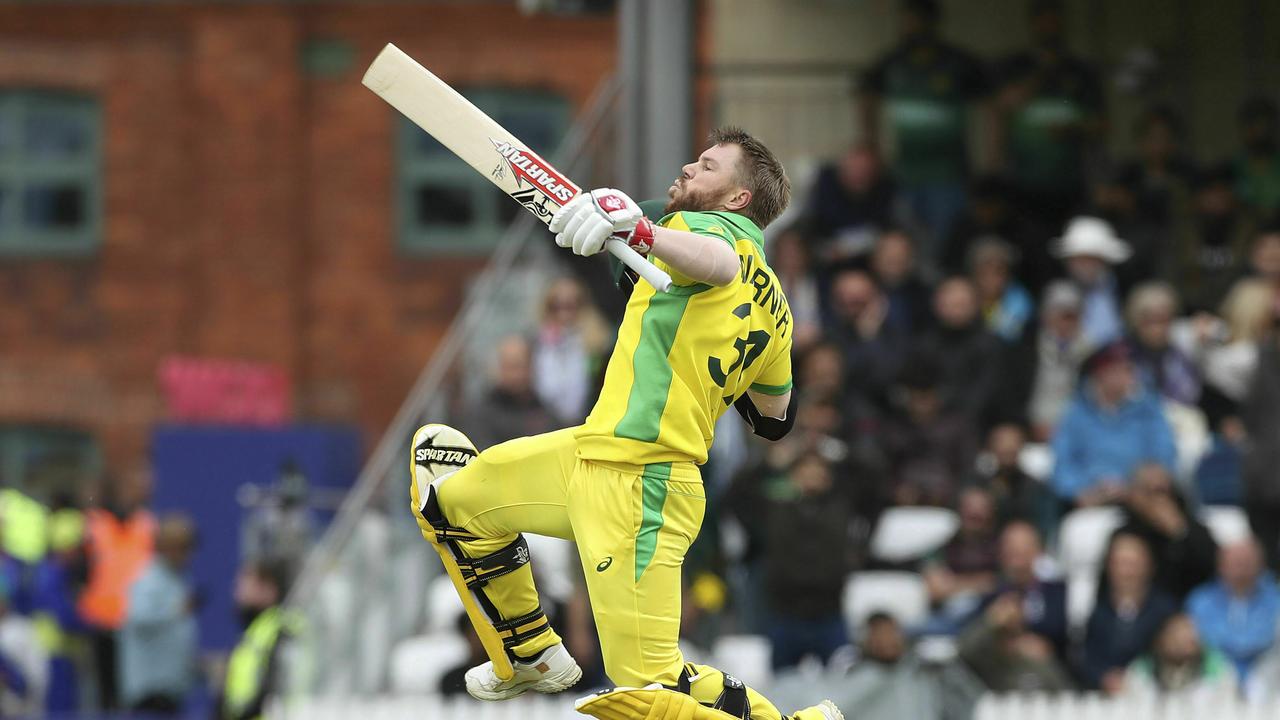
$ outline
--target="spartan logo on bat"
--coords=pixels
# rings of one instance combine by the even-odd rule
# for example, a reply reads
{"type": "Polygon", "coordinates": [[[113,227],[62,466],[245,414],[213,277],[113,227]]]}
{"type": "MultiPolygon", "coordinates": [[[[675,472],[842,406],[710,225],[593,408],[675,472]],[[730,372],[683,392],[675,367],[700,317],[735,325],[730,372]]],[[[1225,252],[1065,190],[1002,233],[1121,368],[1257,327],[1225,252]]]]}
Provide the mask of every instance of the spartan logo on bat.
{"type": "MultiPolygon", "coordinates": [[[[519,186],[529,185],[558,205],[565,205],[577,192],[577,188],[532,152],[507,142],[490,138],[491,142],[503,159],[492,173],[495,179],[501,180],[505,175],[505,169],[509,167],[519,186]]],[[[529,206],[527,202],[516,197],[523,203],[529,206]]]]}

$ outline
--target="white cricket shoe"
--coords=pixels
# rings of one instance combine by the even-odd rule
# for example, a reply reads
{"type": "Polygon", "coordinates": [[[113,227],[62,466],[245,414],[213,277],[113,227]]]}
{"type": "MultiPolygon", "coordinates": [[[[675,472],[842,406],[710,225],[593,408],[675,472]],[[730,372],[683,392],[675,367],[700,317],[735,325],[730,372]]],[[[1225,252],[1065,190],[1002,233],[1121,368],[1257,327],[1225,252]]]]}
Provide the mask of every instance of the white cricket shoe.
{"type": "Polygon", "coordinates": [[[542,652],[537,658],[527,662],[517,661],[512,663],[515,673],[510,680],[502,681],[494,674],[492,661],[469,669],[465,675],[466,689],[470,695],[480,700],[497,701],[513,698],[530,690],[547,694],[560,692],[574,686],[582,678],[582,670],[560,642],[542,652]]]}
{"type": "Polygon", "coordinates": [[[824,714],[826,720],[844,720],[843,714],[833,702],[829,700],[824,700],[815,708],[824,714]]]}
{"type": "Polygon", "coordinates": [[[844,716],[834,703],[829,700],[824,700],[817,705],[805,708],[796,712],[790,716],[796,720],[844,720],[844,716]]]}

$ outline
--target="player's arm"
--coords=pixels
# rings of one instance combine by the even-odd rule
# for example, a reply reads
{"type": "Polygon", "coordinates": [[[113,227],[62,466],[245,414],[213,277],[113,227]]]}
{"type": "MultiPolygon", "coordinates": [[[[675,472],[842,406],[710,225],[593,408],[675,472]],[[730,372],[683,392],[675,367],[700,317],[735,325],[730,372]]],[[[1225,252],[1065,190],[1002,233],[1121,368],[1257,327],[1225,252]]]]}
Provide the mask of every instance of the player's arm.
{"type": "Polygon", "coordinates": [[[631,247],[643,255],[651,252],[679,273],[695,281],[716,285],[728,285],[738,272],[738,258],[732,246],[725,239],[657,226],[645,217],[637,204],[622,192],[611,189],[598,189],[577,196],[555,213],[549,226],[561,247],[571,247],[577,255],[590,255],[600,252],[609,236],[621,237],[631,247]]]}
{"type": "Polygon", "coordinates": [[[716,286],[724,286],[732,282],[739,271],[739,261],[735,250],[722,238],[690,232],[654,226],[652,247],[650,253],[684,276],[696,281],[716,286]]]}
{"type": "Polygon", "coordinates": [[[782,395],[771,395],[749,390],[734,402],[734,407],[752,429],[754,434],[768,440],[776,441],[788,434],[794,425],[797,406],[795,392],[789,391],[782,395]]]}

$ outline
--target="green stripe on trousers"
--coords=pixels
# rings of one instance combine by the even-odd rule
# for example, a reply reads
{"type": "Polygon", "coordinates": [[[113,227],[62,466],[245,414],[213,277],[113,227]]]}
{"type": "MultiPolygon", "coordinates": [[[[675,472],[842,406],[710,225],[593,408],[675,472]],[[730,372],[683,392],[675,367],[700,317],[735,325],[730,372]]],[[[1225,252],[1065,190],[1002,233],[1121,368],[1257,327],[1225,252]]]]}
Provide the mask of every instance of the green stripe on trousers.
{"type": "Polygon", "coordinates": [[[671,462],[646,465],[642,475],[642,517],[640,529],[636,538],[635,561],[635,578],[637,582],[651,562],[656,550],[659,532],[664,523],[663,510],[667,494],[667,482],[671,473],[671,462]]]}

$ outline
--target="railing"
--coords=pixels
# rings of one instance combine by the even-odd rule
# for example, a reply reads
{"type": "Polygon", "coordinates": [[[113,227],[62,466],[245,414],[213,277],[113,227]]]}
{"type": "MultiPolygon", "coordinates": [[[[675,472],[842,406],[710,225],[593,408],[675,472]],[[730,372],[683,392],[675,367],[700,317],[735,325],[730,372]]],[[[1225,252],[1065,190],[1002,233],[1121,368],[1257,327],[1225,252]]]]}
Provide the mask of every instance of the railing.
{"type": "MultiPolygon", "coordinates": [[[[305,629],[285,652],[281,696],[274,705],[276,717],[315,717],[310,711],[289,711],[315,697],[371,696],[386,691],[390,652],[397,639],[415,634],[424,625],[426,584],[440,570],[431,550],[420,537],[408,508],[408,444],[415,429],[425,421],[446,421],[461,389],[452,376],[498,334],[529,328],[548,278],[558,271],[548,242],[528,242],[532,238],[545,239],[545,229],[523,213],[505,232],[489,262],[472,287],[459,314],[419,376],[373,452],[326,534],[310,555],[285,604],[302,617],[305,629]]],[[[613,144],[602,140],[612,134],[618,90],[616,79],[601,83],[588,107],[555,154],[555,164],[580,183],[604,183],[613,166],[610,157],[592,155],[597,151],[610,152],[613,144]]]]}

